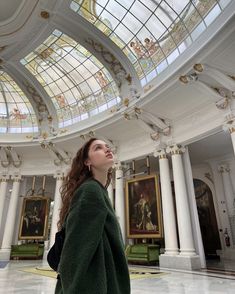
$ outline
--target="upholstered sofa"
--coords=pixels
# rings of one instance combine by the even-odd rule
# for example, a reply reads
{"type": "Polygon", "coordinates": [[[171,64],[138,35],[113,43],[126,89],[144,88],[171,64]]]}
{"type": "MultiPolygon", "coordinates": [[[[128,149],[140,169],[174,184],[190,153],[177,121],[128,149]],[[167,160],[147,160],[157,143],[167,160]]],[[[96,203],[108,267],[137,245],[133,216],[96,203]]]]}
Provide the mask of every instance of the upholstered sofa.
{"type": "Polygon", "coordinates": [[[145,244],[136,244],[134,245],[128,245],[125,252],[127,257],[128,262],[133,263],[147,263],[145,264],[157,263],[159,260],[160,247],[159,245],[145,244]]]}
{"type": "Polygon", "coordinates": [[[42,259],[44,250],[44,246],[43,244],[39,244],[32,243],[32,244],[11,245],[11,253],[10,258],[13,259],[42,259]]]}

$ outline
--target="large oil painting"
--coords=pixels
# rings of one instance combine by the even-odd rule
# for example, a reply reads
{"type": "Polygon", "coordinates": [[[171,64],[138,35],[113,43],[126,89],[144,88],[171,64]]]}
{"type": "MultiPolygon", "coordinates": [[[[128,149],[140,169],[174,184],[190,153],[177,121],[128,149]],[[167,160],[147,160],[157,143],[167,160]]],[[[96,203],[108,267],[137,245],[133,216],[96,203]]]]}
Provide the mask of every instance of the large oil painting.
{"type": "Polygon", "coordinates": [[[154,175],[128,180],[126,183],[126,200],[127,234],[128,238],[162,238],[162,218],[161,211],[160,192],[159,185],[158,176],[154,175]]]}

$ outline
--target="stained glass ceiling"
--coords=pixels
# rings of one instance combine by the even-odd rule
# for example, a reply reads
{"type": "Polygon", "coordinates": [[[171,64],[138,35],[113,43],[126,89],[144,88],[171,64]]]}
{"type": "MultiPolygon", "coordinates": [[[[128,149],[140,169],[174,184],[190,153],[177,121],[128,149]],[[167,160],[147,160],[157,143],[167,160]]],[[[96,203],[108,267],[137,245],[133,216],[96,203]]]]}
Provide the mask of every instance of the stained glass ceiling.
{"type": "Polygon", "coordinates": [[[23,92],[11,77],[4,71],[0,70],[0,133],[17,133],[36,132],[38,131],[37,122],[36,116],[32,107],[28,99],[23,92]]]}
{"type": "Polygon", "coordinates": [[[90,22],[105,34],[115,43],[119,46],[132,63],[140,79],[143,86],[155,77],[178,57],[211,23],[231,0],[224,0],[220,1],[216,0],[150,0],[72,0],[69,7],[90,22]]]}
{"type": "MultiPolygon", "coordinates": [[[[87,20],[112,40],[124,53],[132,64],[143,86],[159,74],[193,43],[221,12],[231,0],[115,0],[71,0],[70,8],[87,20]]],[[[60,128],[67,126],[86,119],[104,111],[121,102],[119,91],[108,70],[86,49],[67,35],[58,30],[54,30],[52,34],[37,48],[20,61],[39,82],[47,93],[56,109],[60,128]]],[[[0,69],[0,133],[33,133],[38,132],[37,119],[31,104],[23,92],[10,76],[4,71],[0,69]]]]}
{"type": "Polygon", "coordinates": [[[31,53],[26,56],[21,62],[40,83],[46,91],[53,103],[57,111],[60,128],[88,118],[105,110],[120,102],[118,89],[110,74],[102,64],[86,49],[71,38],[56,29],[43,43],[31,53]]]}

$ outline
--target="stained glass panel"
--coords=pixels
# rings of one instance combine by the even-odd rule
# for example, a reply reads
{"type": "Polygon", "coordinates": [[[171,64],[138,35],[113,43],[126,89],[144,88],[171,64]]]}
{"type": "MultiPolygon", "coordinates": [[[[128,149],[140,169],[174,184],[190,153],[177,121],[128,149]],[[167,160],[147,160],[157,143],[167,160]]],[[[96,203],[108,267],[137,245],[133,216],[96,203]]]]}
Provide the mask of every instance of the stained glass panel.
{"type": "Polygon", "coordinates": [[[28,99],[23,92],[11,77],[4,71],[0,70],[0,133],[16,133],[37,132],[38,130],[36,116],[31,104],[28,99]]]}
{"type": "Polygon", "coordinates": [[[51,99],[57,111],[59,120],[59,127],[63,127],[84,119],[103,111],[110,107],[108,103],[111,99],[115,105],[120,102],[118,89],[111,76],[101,63],[87,50],[68,36],[57,30],[55,30],[40,46],[22,60],[21,63],[34,75],[44,88],[51,99]]]}
{"type": "Polygon", "coordinates": [[[70,8],[92,23],[112,40],[116,44],[121,48],[134,66],[143,87],[149,80],[149,76],[155,77],[159,72],[159,67],[163,63],[168,65],[188,47],[220,13],[225,6],[224,1],[212,0],[205,1],[201,0],[122,0],[72,0],[70,6],[70,8]]]}

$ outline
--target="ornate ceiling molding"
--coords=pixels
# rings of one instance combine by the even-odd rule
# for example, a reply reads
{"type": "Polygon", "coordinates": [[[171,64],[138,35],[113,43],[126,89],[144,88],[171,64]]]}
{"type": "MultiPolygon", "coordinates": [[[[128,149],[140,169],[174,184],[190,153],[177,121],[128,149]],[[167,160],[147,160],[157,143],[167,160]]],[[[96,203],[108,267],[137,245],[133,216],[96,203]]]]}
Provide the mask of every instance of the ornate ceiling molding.
{"type": "MultiPolygon", "coordinates": [[[[0,22],[0,40],[4,37],[10,36],[16,33],[24,27],[33,13],[39,2],[39,0],[22,0],[21,4],[19,5],[13,15],[8,19],[2,22],[0,22]]],[[[11,4],[14,5],[14,3],[11,4]]]]}

